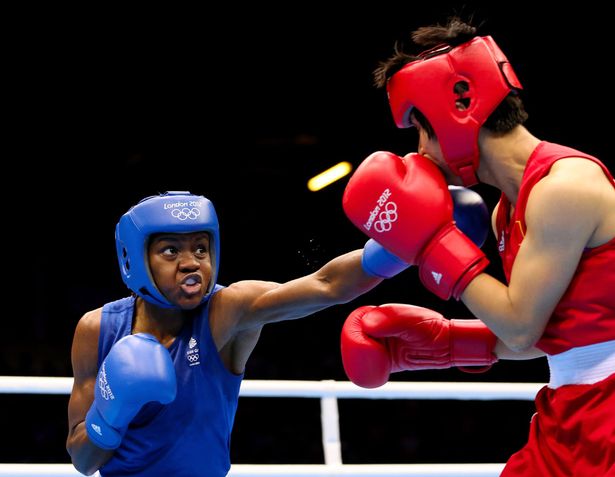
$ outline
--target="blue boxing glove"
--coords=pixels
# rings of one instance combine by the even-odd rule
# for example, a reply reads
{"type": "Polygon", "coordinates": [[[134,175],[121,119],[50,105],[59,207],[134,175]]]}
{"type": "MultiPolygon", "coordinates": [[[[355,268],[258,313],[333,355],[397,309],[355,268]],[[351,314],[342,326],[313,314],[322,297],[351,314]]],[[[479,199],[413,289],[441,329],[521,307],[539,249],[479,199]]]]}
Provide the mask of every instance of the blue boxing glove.
{"type": "Polygon", "coordinates": [[[369,239],[364,246],[362,257],[362,268],[368,275],[381,278],[391,278],[410,266],[405,262],[387,250],[381,245],[373,239],[369,239]]]}
{"type": "MultiPolygon", "coordinates": [[[[448,188],[452,198],[454,207],[453,216],[457,227],[480,248],[486,240],[490,226],[489,211],[481,196],[476,192],[464,187],[450,185],[448,188]]],[[[372,238],[365,243],[362,258],[362,267],[367,274],[381,278],[391,278],[410,266],[410,265],[388,251],[372,238]]]]}
{"type": "Polygon", "coordinates": [[[454,204],[453,216],[457,227],[480,248],[484,243],[488,235],[490,227],[490,215],[487,207],[481,196],[476,192],[470,189],[463,187],[450,185],[448,188],[454,204]]]}
{"type": "Polygon", "coordinates": [[[176,394],[176,378],[173,363],[167,349],[163,346],[151,334],[139,333],[121,338],[111,349],[102,364],[97,377],[97,385],[94,391],[94,400],[86,416],[85,423],[88,436],[95,445],[106,450],[117,449],[129,424],[145,403],[156,401],[165,404],[174,401],[176,394]]]}

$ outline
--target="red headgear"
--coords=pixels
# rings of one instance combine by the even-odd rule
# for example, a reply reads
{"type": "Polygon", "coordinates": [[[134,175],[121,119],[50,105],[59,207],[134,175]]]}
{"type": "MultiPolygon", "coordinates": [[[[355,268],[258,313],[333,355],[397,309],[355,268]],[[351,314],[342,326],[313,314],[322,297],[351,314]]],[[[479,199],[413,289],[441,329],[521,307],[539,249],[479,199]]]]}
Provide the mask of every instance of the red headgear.
{"type": "Polygon", "coordinates": [[[421,111],[432,126],[438,138],[445,159],[453,173],[461,177],[465,186],[477,184],[475,173],[479,163],[478,140],[479,130],[489,116],[512,89],[523,89],[506,57],[491,37],[477,37],[456,47],[441,45],[419,54],[420,59],[406,65],[389,79],[387,89],[391,109],[396,125],[401,128],[413,126],[409,118],[411,109],[415,107],[421,111]],[[457,82],[466,82],[470,89],[462,95],[453,92],[457,82]],[[470,100],[467,109],[459,110],[455,103],[461,99],[470,100]]]}

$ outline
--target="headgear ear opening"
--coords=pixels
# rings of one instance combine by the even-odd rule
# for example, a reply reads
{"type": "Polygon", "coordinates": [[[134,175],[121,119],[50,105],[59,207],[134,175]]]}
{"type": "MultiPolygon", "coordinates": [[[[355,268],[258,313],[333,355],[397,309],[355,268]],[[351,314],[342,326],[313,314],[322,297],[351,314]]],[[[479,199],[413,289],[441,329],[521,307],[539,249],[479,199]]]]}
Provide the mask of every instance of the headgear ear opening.
{"type": "Polygon", "coordinates": [[[420,54],[419,59],[404,66],[388,80],[387,89],[390,107],[397,127],[406,128],[411,126],[410,111],[415,107],[424,115],[433,128],[440,144],[444,158],[454,174],[460,176],[466,186],[477,184],[476,173],[479,164],[478,135],[480,129],[489,116],[511,91],[522,87],[507,59],[496,43],[490,36],[475,38],[453,48],[437,47],[420,54]],[[467,108],[458,108],[459,95],[455,92],[455,84],[461,82],[468,84],[468,91],[462,95],[467,108]]]}
{"type": "Polygon", "coordinates": [[[202,301],[208,299],[216,283],[219,266],[220,246],[218,219],[213,204],[203,196],[194,195],[187,191],[170,191],[163,194],[147,197],[134,206],[120,218],[115,231],[117,256],[123,281],[132,291],[145,300],[158,306],[166,308],[176,308],[158,289],[150,273],[147,250],[150,237],[154,234],[166,232],[173,233],[188,233],[206,231],[210,237],[210,256],[212,263],[212,276],[202,301]]]}

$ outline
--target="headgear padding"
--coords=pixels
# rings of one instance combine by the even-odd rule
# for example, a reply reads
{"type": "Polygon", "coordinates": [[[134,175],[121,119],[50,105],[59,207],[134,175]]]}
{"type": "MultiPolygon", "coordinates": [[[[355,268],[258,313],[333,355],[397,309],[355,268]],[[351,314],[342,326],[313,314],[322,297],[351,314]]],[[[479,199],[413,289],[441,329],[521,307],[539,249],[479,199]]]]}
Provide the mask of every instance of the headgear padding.
{"type": "Polygon", "coordinates": [[[507,59],[491,37],[477,37],[456,47],[442,45],[421,53],[420,59],[407,64],[390,78],[387,84],[389,102],[396,125],[401,128],[411,127],[410,112],[414,106],[425,116],[435,131],[445,160],[454,174],[462,178],[464,185],[469,186],[477,183],[476,172],[479,162],[478,137],[479,129],[504,98],[514,89],[523,89],[507,59]],[[469,90],[461,95],[453,90],[458,82],[466,82],[469,90]],[[465,109],[458,109],[457,101],[470,102],[465,109]]]}
{"type": "Polygon", "coordinates": [[[153,281],[149,266],[148,253],[148,246],[151,235],[161,233],[190,233],[204,231],[208,233],[210,238],[210,257],[212,265],[212,276],[203,300],[207,300],[216,282],[219,265],[220,244],[218,219],[212,203],[203,196],[194,195],[186,191],[170,191],[163,194],[147,197],[134,206],[119,219],[115,233],[117,254],[123,281],[131,290],[146,301],[165,308],[177,308],[169,302],[159,290],[153,281]]]}

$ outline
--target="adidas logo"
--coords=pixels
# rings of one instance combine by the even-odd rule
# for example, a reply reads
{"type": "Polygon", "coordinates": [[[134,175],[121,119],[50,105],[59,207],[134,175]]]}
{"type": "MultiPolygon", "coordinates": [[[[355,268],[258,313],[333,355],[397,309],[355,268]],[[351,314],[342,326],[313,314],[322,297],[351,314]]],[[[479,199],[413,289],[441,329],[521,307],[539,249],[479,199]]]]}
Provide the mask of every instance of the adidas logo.
{"type": "Polygon", "coordinates": [[[102,436],[102,432],[100,426],[97,425],[92,423],[91,426],[91,427],[97,434],[102,436]]]}
{"type": "Polygon", "coordinates": [[[434,272],[432,271],[431,273],[433,278],[436,283],[437,284],[439,285],[443,275],[440,273],[434,272]]]}
{"type": "Polygon", "coordinates": [[[499,252],[504,252],[505,248],[505,238],[504,231],[502,231],[501,238],[499,242],[498,247],[499,252]]]}

